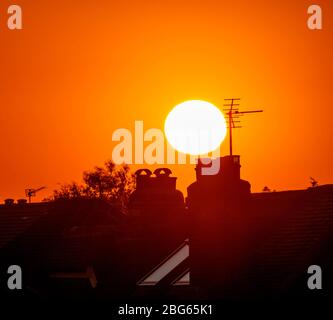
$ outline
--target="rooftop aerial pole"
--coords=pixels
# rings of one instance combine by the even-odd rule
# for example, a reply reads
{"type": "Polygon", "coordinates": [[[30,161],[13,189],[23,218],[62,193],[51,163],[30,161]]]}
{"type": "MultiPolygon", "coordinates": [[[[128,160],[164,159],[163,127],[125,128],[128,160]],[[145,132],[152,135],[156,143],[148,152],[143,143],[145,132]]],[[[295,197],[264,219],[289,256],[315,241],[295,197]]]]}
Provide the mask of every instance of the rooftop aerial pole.
{"type": "Polygon", "coordinates": [[[31,203],[31,198],[37,195],[36,194],[36,193],[46,188],[44,185],[43,187],[41,187],[36,189],[28,188],[30,189],[25,189],[26,198],[27,196],[28,198],[28,202],[31,203]]]}
{"type": "Polygon", "coordinates": [[[239,128],[241,128],[241,126],[236,126],[235,123],[240,123],[240,121],[238,120],[234,120],[245,114],[256,113],[263,112],[263,110],[261,110],[239,111],[239,105],[240,98],[232,98],[228,99],[223,99],[227,102],[223,105],[226,107],[230,107],[227,109],[223,109],[228,118],[229,139],[229,152],[231,157],[233,155],[232,140],[232,129],[239,128]]]}

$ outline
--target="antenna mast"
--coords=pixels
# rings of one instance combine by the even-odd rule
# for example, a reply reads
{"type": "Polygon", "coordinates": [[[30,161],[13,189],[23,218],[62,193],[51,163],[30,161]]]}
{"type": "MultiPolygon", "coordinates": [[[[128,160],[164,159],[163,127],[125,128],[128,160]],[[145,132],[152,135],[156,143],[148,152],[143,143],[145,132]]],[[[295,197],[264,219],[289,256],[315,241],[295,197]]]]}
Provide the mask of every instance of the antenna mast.
{"type": "Polygon", "coordinates": [[[261,110],[239,111],[239,105],[240,98],[232,98],[228,99],[223,99],[227,102],[223,105],[226,107],[230,107],[227,109],[223,109],[228,118],[229,139],[229,148],[230,156],[234,155],[233,154],[232,141],[232,129],[241,128],[241,126],[236,126],[235,123],[240,123],[240,120],[233,120],[235,119],[239,119],[239,117],[245,114],[263,112],[263,110],[261,110]]]}
{"type": "Polygon", "coordinates": [[[36,193],[46,188],[44,185],[43,187],[41,187],[36,189],[28,188],[30,189],[25,189],[25,192],[27,198],[28,196],[28,202],[31,203],[31,198],[36,196],[36,193]]]}

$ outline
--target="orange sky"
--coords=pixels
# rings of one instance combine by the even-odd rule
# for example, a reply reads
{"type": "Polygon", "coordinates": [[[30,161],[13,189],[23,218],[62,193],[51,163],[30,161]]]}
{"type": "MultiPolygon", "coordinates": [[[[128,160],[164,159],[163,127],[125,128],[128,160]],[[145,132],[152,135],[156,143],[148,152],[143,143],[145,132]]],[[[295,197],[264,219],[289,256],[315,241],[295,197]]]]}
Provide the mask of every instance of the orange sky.
{"type": "MultiPolygon", "coordinates": [[[[333,64],[333,2],[327,1],[191,0],[146,0],[142,1],[72,0],[21,0],[17,2],[0,1],[1,75],[0,97],[1,101],[0,125],[1,143],[0,172],[0,199],[24,197],[24,188],[46,185],[48,189],[40,193],[38,200],[49,195],[58,183],[79,181],[84,171],[111,158],[113,146],[112,133],[118,128],[134,128],[134,120],[144,120],[145,128],[163,128],[165,117],[174,105],[188,99],[203,99],[221,107],[224,98],[241,97],[243,110],[263,107],[264,114],[243,117],[243,129],[235,131],[234,153],[241,154],[242,177],[251,182],[253,191],[259,191],[266,185],[277,190],[308,187],[310,174],[322,184],[333,183],[332,158],[332,127],[333,105],[332,86],[333,64]],[[7,6],[14,3],[23,6],[23,31],[10,31],[6,29],[7,6]],[[323,12],[323,31],[312,31],[307,28],[307,7],[314,3],[321,5],[323,12]]],[[[178,186],[183,191],[195,179],[193,165],[171,167],[178,178],[178,186]]],[[[227,142],[221,148],[227,154],[227,142]]]]}

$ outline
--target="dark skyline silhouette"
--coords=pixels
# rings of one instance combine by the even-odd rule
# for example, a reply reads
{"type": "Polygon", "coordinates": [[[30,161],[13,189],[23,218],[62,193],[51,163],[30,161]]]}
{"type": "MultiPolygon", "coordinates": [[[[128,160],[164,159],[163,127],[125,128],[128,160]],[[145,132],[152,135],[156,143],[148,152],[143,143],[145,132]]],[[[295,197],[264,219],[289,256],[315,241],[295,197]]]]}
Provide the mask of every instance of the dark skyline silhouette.
{"type": "MultiPolygon", "coordinates": [[[[310,28],[309,21],[309,1],[219,0],[145,0],[117,1],[20,0],[23,17],[22,29],[16,30],[0,27],[2,45],[1,49],[0,122],[1,151],[0,170],[0,302],[14,301],[12,312],[23,308],[17,301],[42,302],[79,301],[81,309],[93,302],[163,302],[210,302],[249,301],[261,308],[268,301],[301,301],[302,307],[315,300],[331,300],[333,285],[333,229],[332,110],[333,1],[319,2],[323,15],[322,29],[310,28]],[[177,115],[169,133],[193,123],[218,128],[214,148],[221,142],[219,155],[213,153],[211,165],[200,155],[196,163],[168,161],[167,122],[174,107],[189,101],[209,102],[213,110],[209,119],[207,103],[203,113],[177,115]],[[127,131],[129,138],[129,165],[115,165],[114,151],[123,141],[117,130],[127,131]],[[153,147],[158,139],[150,130],[155,128],[163,139],[164,161],[148,161],[137,152],[150,147],[151,157],[156,159],[153,147]],[[12,291],[7,281],[11,265],[22,269],[22,289],[12,291]],[[322,271],[322,290],[308,284],[313,266],[322,271]],[[206,169],[213,164],[218,164],[219,170],[210,175],[206,169]],[[257,113],[239,124],[240,115],[257,113]],[[232,130],[240,125],[247,127],[241,130],[232,130]],[[230,129],[224,141],[224,129],[230,129]]],[[[0,22],[5,3],[0,10],[0,22]]]]}
{"type": "MultiPolygon", "coordinates": [[[[148,168],[136,171],[136,187],[130,196],[126,213],[103,197],[90,198],[85,197],[59,198],[54,201],[41,203],[8,203],[0,206],[0,255],[3,269],[14,261],[22,267],[25,277],[23,292],[15,293],[30,299],[133,299],[138,301],[151,300],[190,299],[239,300],[325,297],[333,287],[332,255],[329,251],[333,240],[333,185],[324,185],[296,191],[251,193],[251,184],[240,177],[240,156],[234,155],[215,159],[220,162],[221,172],[212,176],[202,175],[204,164],[200,160],[196,167],[196,181],[189,186],[187,200],[176,187],[176,179],[169,168],[160,168],[152,172],[148,168]],[[312,265],[319,265],[325,272],[325,292],[315,293],[307,287],[307,268],[312,265]]],[[[6,296],[15,295],[2,286],[0,291],[6,296]]]]}

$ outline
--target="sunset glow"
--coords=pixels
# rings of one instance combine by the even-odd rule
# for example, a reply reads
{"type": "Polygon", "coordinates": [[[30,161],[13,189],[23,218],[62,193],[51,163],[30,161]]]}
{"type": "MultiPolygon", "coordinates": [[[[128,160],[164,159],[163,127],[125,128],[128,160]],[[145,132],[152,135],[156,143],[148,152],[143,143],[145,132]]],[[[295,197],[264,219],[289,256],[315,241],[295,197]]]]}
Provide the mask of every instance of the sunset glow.
{"type": "MultiPolygon", "coordinates": [[[[50,0],[46,2],[23,0],[19,2],[23,9],[23,30],[11,31],[6,27],[7,9],[14,1],[1,2],[0,13],[2,48],[2,64],[0,134],[2,138],[2,150],[0,162],[0,200],[25,197],[24,188],[48,187],[37,195],[35,202],[48,196],[61,183],[81,180],[82,172],[111,159],[113,147],[119,143],[112,141],[112,133],[119,128],[130,128],[134,137],[134,121],[144,120],[144,131],[154,127],[163,130],[166,117],[175,105],[191,99],[200,99],[211,102],[221,110],[225,98],[236,97],[241,98],[241,110],[264,109],[264,116],[247,116],[242,129],[234,130],[234,152],[242,156],[242,173],[251,183],[253,191],[261,191],[266,184],[272,189],[281,190],[307,187],[309,176],[316,178],[322,185],[333,180],[331,165],[333,155],[331,121],[333,114],[332,103],[333,7],[333,1],[321,1],[324,20],[322,30],[310,30],[307,25],[309,1],[268,2],[261,0],[250,1],[240,0],[227,2],[214,0],[200,1],[81,1],[50,0]]],[[[184,193],[195,178],[194,165],[173,165],[172,172],[178,177],[177,184],[184,193]]],[[[221,146],[221,154],[228,154],[228,144],[226,140],[221,146]]],[[[142,167],[133,165],[132,171],[142,167]]]]}

